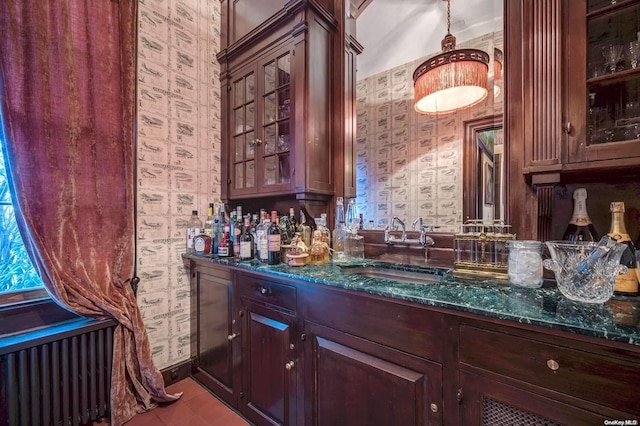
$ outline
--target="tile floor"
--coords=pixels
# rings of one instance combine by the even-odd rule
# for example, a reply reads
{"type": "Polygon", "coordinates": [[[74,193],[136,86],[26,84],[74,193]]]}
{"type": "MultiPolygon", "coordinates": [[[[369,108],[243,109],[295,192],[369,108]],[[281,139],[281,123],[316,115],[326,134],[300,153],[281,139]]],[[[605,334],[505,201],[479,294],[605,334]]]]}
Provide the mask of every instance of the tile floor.
{"type": "MultiPolygon", "coordinates": [[[[161,405],[150,411],[134,416],[125,426],[157,426],[161,425],[178,426],[198,426],[202,425],[215,426],[245,426],[251,424],[209,392],[197,382],[189,377],[167,387],[167,393],[183,392],[181,398],[174,402],[161,405]]],[[[109,423],[94,423],[94,426],[105,426],[109,423]]]]}

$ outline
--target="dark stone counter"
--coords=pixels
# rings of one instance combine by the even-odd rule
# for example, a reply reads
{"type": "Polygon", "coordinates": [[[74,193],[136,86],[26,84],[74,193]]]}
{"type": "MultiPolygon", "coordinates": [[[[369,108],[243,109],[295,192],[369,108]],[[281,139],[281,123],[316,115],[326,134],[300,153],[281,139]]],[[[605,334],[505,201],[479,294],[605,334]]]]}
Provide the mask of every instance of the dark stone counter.
{"type": "MultiPolygon", "coordinates": [[[[442,281],[432,284],[419,284],[402,281],[401,276],[396,280],[373,278],[352,274],[344,274],[338,264],[314,266],[291,267],[285,264],[269,266],[256,261],[239,262],[214,257],[184,255],[185,259],[195,259],[206,262],[213,262],[231,267],[366,293],[405,301],[527,324],[636,345],[640,345],[640,326],[639,322],[640,298],[615,297],[605,304],[585,304],[572,301],[563,296],[555,286],[532,289],[510,286],[508,282],[478,278],[461,278],[453,275],[451,271],[443,268],[391,265],[392,268],[438,274],[442,276],[442,281]]],[[[378,261],[361,261],[342,265],[380,265],[378,261]]]]}

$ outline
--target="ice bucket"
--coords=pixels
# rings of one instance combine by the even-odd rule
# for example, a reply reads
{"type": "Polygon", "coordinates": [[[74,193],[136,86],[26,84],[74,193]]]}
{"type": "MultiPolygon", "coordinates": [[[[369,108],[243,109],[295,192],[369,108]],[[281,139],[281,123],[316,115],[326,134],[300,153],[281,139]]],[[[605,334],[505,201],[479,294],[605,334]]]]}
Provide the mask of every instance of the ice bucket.
{"type": "Polygon", "coordinates": [[[613,294],[617,274],[624,273],[628,270],[624,265],[620,265],[620,259],[627,246],[611,240],[609,244],[605,244],[595,242],[565,241],[549,241],[545,243],[549,250],[551,258],[544,261],[544,267],[554,272],[558,288],[563,295],[569,299],[586,303],[603,303],[610,299],[613,294]]]}

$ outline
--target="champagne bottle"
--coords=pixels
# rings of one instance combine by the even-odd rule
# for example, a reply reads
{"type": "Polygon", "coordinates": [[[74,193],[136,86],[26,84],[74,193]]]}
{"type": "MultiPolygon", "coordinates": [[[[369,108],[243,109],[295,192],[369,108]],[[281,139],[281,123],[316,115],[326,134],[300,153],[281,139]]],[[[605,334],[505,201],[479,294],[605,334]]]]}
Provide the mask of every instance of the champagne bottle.
{"type": "Polygon", "coordinates": [[[268,259],[268,265],[275,265],[281,263],[281,240],[280,229],[278,225],[277,216],[277,212],[272,210],[271,215],[271,222],[270,226],[267,231],[268,259]]]}
{"type": "Polygon", "coordinates": [[[619,243],[627,244],[627,248],[623,253],[620,263],[628,268],[627,274],[621,274],[616,277],[615,290],[615,294],[627,296],[638,296],[638,277],[637,270],[636,249],[626,229],[624,218],[625,207],[624,202],[612,202],[610,205],[610,210],[612,217],[610,230],[608,234],[619,243]]]}
{"type": "Polygon", "coordinates": [[[195,251],[193,243],[194,238],[201,233],[203,225],[201,220],[199,219],[197,210],[193,210],[190,218],[187,225],[186,240],[186,245],[187,253],[193,254],[195,251]]]}
{"type": "Polygon", "coordinates": [[[576,241],[598,241],[599,239],[598,235],[588,215],[586,205],[587,193],[585,188],[578,188],[573,192],[574,208],[572,216],[566,228],[562,238],[563,240],[576,241]]]}

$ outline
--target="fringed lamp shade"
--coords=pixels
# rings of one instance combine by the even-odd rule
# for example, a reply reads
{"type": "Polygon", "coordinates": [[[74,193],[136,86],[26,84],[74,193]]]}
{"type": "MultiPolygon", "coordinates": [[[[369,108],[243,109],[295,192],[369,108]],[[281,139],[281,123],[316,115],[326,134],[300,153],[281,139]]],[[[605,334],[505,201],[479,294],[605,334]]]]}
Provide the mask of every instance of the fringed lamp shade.
{"type": "Polygon", "coordinates": [[[453,112],[477,104],[487,97],[489,55],[482,51],[470,49],[446,52],[428,60],[419,66],[413,74],[414,88],[415,110],[420,113],[433,114],[440,114],[453,112]]]}
{"type": "Polygon", "coordinates": [[[447,33],[441,43],[443,53],[429,59],[420,65],[413,74],[414,86],[414,108],[418,113],[427,114],[441,114],[454,112],[475,105],[487,97],[489,55],[484,51],[473,49],[467,49],[455,50],[456,39],[450,32],[451,21],[450,0],[443,0],[447,2],[447,33]]]}
{"type": "Polygon", "coordinates": [[[502,90],[502,79],[503,57],[503,51],[495,47],[494,52],[494,97],[498,97],[502,90]]]}

